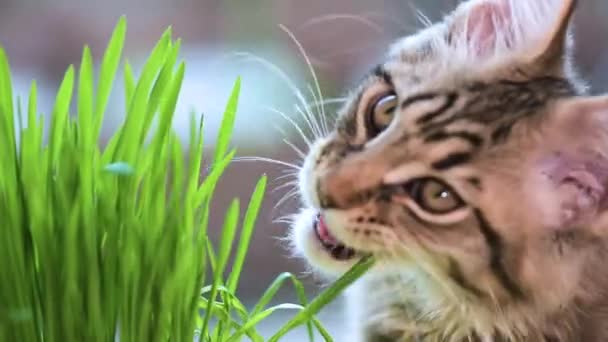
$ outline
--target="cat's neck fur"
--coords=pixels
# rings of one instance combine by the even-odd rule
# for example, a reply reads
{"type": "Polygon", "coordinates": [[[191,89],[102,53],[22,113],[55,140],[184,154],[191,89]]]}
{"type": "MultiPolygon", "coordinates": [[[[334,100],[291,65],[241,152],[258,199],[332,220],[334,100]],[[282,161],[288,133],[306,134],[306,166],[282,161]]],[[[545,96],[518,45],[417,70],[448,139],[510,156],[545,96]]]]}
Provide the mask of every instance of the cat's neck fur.
{"type": "MultiPolygon", "coordinates": [[[[608,340],[608,327],[605,323],[608,319],[608,277],[597,270],[603,269],[608,252],[605,243],[600,241],[586,241],[588,253],[578,261],[562,267],[581,267],[577,270],[565,269],[562,275],[554,266],[552,275],[540,272],[535,284],[529,284],[527,297],[519,301],[503,302],[498,298],[488,298],[480,301],[478,297],[467,295],[466,291],[452,284],[446,279],[436,279],[420,269],[414,267],[398,273],[388,271],[386,275],[369,275],[359,281],[348,293],[350,306],[348,310],[354,315],[352,322],[366,322],[358,330],[361,338],[370,342],[390,341],[443,342],[487,341],[556,342],[601,341],[608,340]]],[[[556,242],[562,246],[555,245],[566,258],[571,243],[584,243],[578,240],[556,242]]]]}

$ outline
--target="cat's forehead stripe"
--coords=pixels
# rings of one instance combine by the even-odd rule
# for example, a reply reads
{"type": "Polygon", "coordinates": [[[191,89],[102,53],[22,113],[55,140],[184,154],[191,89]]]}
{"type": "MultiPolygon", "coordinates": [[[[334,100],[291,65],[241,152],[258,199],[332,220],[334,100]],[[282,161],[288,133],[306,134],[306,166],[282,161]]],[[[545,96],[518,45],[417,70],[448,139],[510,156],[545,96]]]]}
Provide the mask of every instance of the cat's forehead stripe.
{"type": "Polygon", "coordinates": [[[392,87],[394,87],[393,80],[391,75],[387,70],[384,65],[385,64],[379,64],[374,68],[372,69],[371,73],[372,75],[377,77],[383,79],[385,83],[392,87]]]}
{"type": "Polygon", "coordinates": [[[456,167],[467,164],[472,160],[473,156],[470,152],[453,152],[444,157],[443,158],[432,163],[431,167],[437,171],[444,171],[456,167]]]}
{"type": "Polygon", "coordinates": [[[424,141],[428,143],[433,143],[440,142],[452,139],[459,139],[467,141],[475,148],[479,148],[483,145],[484,141],[483,137],[473,132],[465,131],[466,130],[450,131],[440,130],[425,137],[424,141]]]}
{"type": "MultiPolygon", "coordinates": [[[[422,116],[417,119],[416,124],[422,125],[430,122],[447,112],[454,106],[459,97],[458,93],[452,92],[446,95],[445,94],[445,99],[443,104],[437,110],[426,113],[422,116]]],[[[438,94],[433,95],[438,97],[438,94]]]]}

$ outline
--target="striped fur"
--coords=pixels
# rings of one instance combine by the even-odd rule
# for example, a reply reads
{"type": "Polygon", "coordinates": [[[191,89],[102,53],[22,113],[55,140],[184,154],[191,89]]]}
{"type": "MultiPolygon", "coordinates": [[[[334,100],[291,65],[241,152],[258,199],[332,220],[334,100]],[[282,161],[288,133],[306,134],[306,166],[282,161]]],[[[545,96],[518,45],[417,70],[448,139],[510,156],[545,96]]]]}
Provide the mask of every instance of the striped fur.
{"type": "Polygon", "coordinates": [[[468,0],[443,21],[393,45],[385,62],[372,69],[342,111],[334,132],[314,143],[301,172],[301,194],[306,207],[295,219],[292,236],[296,250],[322,273],[334,275],[344,272],[357,260],[335,260],[323,250],[312,233],[313,216],[321,213],[334,238],[361,253],[374,253],[381,264],[351,289],[349,296],[356,336],[345,336],[338,341],[504,342],[599,342],[608,340],[608,272],[602,270],[608,249],[608,224],[605,217],[608,201],[608,140],[608,98],[585,97],[586,88],[575,75],[570,58],[569,20],[574,8],[574,0],[468,0]],[[440,213],[429,210],[407,191],[409,183],[436,178],[465,205],[440,213]],[[386,91],[400,98],[390,126],[380,133],[369,126],[370,105],[386,91]]]}

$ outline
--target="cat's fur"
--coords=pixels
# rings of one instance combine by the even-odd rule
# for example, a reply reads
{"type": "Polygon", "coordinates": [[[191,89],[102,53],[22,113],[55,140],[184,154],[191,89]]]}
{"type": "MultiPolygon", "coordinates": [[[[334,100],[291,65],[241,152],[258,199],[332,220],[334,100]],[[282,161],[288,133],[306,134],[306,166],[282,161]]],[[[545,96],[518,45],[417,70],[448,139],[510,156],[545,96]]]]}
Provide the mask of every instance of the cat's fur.
{"type": "MultiPolygon", "coordinates": [[[[568,28],[575,5],[575,0],[471,0],[462,4],[442,22],[395,43],[385,61],[364,80],[342,112],[333,132],[314,143],[300,174],[301,192],[306,207],[296,218],[291,236],[297,251],[323,273],[337,275],[349,268],[357,260],[337,261],[322,247],[312,231],[316,214],[322,214],[333,236],[359,252],[375,254],[379,264],[350,290],[351,320],[361,341],[503,341],[608,342],[608,223],[606,213],[608,202],[608,97],[585,95],[586,87],[576,76],[570,58],[572,43],[568,28]],[[409,200],[398,200],[386,195],[386,188],[423,176],[437,177],[450,186],[466,203],[465,208],[440,216],[423,211],[409,200]],[[372,98],[388,89],[395,93],[400,101],[390,126],[377,136],[371,135],[363,120],[372,98]]],[[[350,337],[338,340],[356,341],[350,337]]]]}

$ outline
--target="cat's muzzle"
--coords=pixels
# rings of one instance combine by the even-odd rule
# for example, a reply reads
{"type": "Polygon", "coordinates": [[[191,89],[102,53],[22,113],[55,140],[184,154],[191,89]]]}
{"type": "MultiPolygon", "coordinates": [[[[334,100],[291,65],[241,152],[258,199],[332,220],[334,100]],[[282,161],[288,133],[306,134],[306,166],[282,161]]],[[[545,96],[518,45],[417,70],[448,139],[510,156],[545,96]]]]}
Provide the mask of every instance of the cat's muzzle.
{"type": "Polygon", "coordinates": [[[321,214],[317,214],[313,224],[314,224],[314,230],[315,234],[321,245],[334,259],[341,261],[345,261],[350,260],[357,256],[357,252],[352,248],[346,246],[335,237],[331,234],[321,214]]]}

